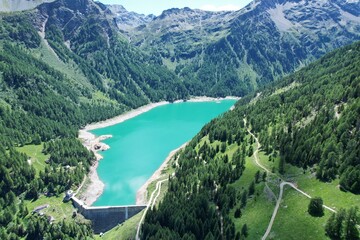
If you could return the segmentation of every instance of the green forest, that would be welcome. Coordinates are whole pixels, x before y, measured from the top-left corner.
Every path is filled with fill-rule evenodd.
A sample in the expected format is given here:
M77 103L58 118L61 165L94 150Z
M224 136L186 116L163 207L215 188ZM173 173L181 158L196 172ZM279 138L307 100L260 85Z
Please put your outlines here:
M330 182L340 178L340 191L347 191L359 195L360 177L360 140L359 127L360 99L360 42L329 54L314 63L274 84L269 88L245 97L238 102L235 109L214 120L203 128L199 134L192 140L179 157L175 177L170 179L168 191L158 208L151 211L147 214L142 230L142 239L246 239L248 234L248 228L254 227L250 221L236 228L234 219L239 218L242 211L246 211L248 199L253 197L257 185L266 179L266 173L256 172L247 189L234 183L243 179L242 175L248 171L245 167L246 156L253 155L253 137L246 132L248 128L255 133L262 145L262 149L270 160L279 158L277 169L279 176L286 176L285 164L289 164L305 170L310 168L321 182ZM347 218L344 210L333 216L326 226L326 234L332 239L359 239L359 232L355 226L359 221L359 210L355 208L347 212ZM332 229L337 224L338 218L343 219L348 218L353 219L350 225L346 225L350 232ZM243 122L247 119L247 126Z
M188 97L188 92L178 78L155 60L144 55L126 42L115 32L109 33L111 47L103 42L104 32L103 24L107 23L107 19L97 19L98 15L84 19L79 35L74 38L74 51L64 45L64 34L56 24L49 24L45 31L45 40L40 37L33 21L36 17L36 12L31 12L4 14L0 20L0 144L1 160L0 208L1 215L0 232L0 239L84 239L93 235L89 223L78 217L63 221L59 219L50 225L47 216L38 216L27 209L28 202L36 202L43 197L61 199L65 191L73 189L80 185L95 159L94 155L85 148L77 138L79 129L89 123L104 120L145 104L164 100L171 101ZM16 149L29 145L38 146L43 155L48 156L44 167L37 169L28 163L30 158ZM49 22L56 21L57 16L49 16ZM107 31L113 30L110 26L106 26ZM44 60L50 55L50 60Z
M237 69L243 67L228 59L231 49L226 49L227 41L238 42L243 41L235 37L217 42L207 56L217 56L204 59L203 67L199 70L196 65L180 66L173 72L165 67L160 56L147 54L132 45L117 31L106 16L93 4L77 11L67 11L64 7L73 8L71 1L55 1L50 12L42 6L37 10L11 14L1 14L0 21L0 239L93 239L91 224L75 212L53 222L45 215L38 214L32 209L37 202L61 201L65 191L78 188L95 160L94 154L86 149L78 139L78 131L87 124L107 119L151 102L167 101L171 102L197 95L223 96L230 95L244 96L236 105L235 109L212 121L191 141L179 156L175 177L170 177L167 193L158 207L148 212L141 230L141 239L236 239L253 238L254 221L245 221L247 213L260 198L261 190L271 178L266 171L249 169L249 160L256 150L255 140L249 132L253 132L262 144L261 149L277 177L286 177L291 166L311 174L322 183L339 183L338 193L349 193L357 199L360 193L360 117L360 43L356 43L331 53L305 68L271 84L269 83L285 72L294 70L294 61L274 70L274 75L266 75L265 66L261 60L258 66L262 84L251 82L252 76L246 71L243 81L239 81ZM340 206L339 212L328 217L323 230L330 239L359 239L358 229L353 225L359 222L359 209ZM37 165L29 164L32 158L22 151L27 147L33 147L45 159ZM41 12L48 17L44 29L35 21ZM219 72L222 81L217 82L212 73L216 67L229 70ZM58 20L70 16L77 20L68 24ZM253 54L254 64L257 56L254 49L250 49ZM53 208L54 215L60 209Z

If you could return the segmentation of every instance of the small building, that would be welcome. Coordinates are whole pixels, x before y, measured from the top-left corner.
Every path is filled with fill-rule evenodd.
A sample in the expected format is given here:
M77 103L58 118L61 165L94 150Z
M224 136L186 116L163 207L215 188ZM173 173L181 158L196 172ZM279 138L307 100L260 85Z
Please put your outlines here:
M68 201L74 196L74 192L71 190L67 190L69 191L66 191L64 199L64 201Z
M66 193L66 197L71 198L73 195L74 194L72 190L68 190Z
M49 204L44 204L46 205L42 205L35 208L32 212L35 213L40 213L40 211L49 207Z

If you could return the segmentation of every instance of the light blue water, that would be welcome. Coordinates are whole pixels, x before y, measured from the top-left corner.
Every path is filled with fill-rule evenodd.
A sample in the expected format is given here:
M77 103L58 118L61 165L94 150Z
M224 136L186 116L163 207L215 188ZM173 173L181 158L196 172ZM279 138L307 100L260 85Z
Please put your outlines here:
M136 117L119 124L104 128L92 131L96 136L110 134L114 137L103 141L110 146L109 150L99 153L104 157L100 162L97 170L100 178L105 184L104 192L94 204L94 206L121 205L135 204L136 200L136 192L151 176L160 166L171 151L179 147L196 135L207 122L229 109L235 102L235 100L223 100L219 102L190 102L170 104L157 107Z

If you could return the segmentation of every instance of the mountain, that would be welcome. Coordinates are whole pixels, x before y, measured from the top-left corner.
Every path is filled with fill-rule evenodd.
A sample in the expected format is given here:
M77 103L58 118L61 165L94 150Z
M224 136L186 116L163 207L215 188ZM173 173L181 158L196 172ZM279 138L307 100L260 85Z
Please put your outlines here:
M148 15L140 14L133 12L128 12L123 6L119 5L109 5L108 7L107 5L108 13L109 14L113 14L117 25L120 30L123 31L127 32L129 30L139 26L142 25L146 24L153 20L156 17L153 15Z
M29 10L33 9L42 4L55 1L56 0L2 0L0 3L0 12L11 12L20 11Z
M45 41L63 62L70 59L81 68L87 79L107 94L128 106L133 107L139 106L147 102L162 99L171 100L185 98L189 95L199 95L220 96L233 95L242 96L306 65L330 51L360 39L360 1L328 0L319 2L309 1L282 0L266 1L256 0L238 12L210 12L186 8L165 10L160 16L146 15L129 12L120 5L105 5L99 2L88 1L68 1L60 0L52 3L40 5L30 18L37 31L41 32ZM129 101L123 96L130 96L135 101ZM174 89L170 94L168 89Z
M160 55L164 63L180 77L184 79L187 88L195 95L207 94L212 96L243 95L256 88L262 86L296 70L332 50L360 39L360 1L331 0L319 1L277 0L267 1L255 0L243 9L237 12L226 12L212 13L199 10L183 9L177 9L167 10L147 24L134 28L128 34L132 44L156 55Z
M148 215L143 230L143 236L157 234L156 239L169 235L174 239L191 239L202 238L205 232L209 233L208 240L217 237L233 239L236 232L242 228L240 236L254 233L258 222L248 221L257 209L268 210L271 204L258 197L267 184L258 177L253 181L257 169L248 157L256 150L255 139L246 130L252 131L264 146L262 153L275 174L269 183L273 189L278 189L278 178L289 170L296 178L305 172L305 178L300 179L305 187L313 184L328 191L326 201L332 196L342 197L342 205L331 198L337 208L358 202L359 181L358 157L358 60L359 52L358 43L328 55L314 64L309 63L331 50L359 39L359 1L255 1L242 10L235 12L209 12L187 8L166 10L159 16L147 16L127 11L122 6L109 6L90 0L23 1L2 1L2 10L0 21L0 239L89 239L92 235L90 224L67 204L45 210L47 214L29 212L45 205L59 206L62 193L81 185L96 157L77 140L78 130L88 123L101 121L151 102L186 99L191 95L205 95L214 96L237 95L242 96L254 89L262 89L261 93L244 97L235 110L208 124L180 157L176 177L169 183L169 191L162 204ZM243 209L245 218L234 220L234 212L241 216ZM314 223L314 219L300 218L299 222ZM239 207L239 200L245 205L250 197L249 208ZM281 80L281 76L298 70L295 74ZM260 220L260 229L268 219L255 217ZM348 192L347 199L338 188ZM305 65L310 65L302 71L298 69ZM51 216L57 218L51 225ZM243 123L244 113L248 124Z
M60 0L52 3L45 3L30 11L3 15L0 21L2 27L0 31L2 51L2 81L1 100L4 106L10 106L17 111L27 113L30 118L45 117L40 121L33 121L38 123L44 121L57 121L64 124L63 130L71 132L65 134L61 131L48 129L47 133L36 128L31 132L23 130L23 126L4 125L12 131L18 131L18 137L12 137L6 133L3 137L6 146L31 143L35 135L39 133L43 142L55 137L53 131L59 135L74 136L77 128L90 122L102 120L116 115L128 109L135 108L150 102L179 99L186 98L188 93L182 82L157 59L142 52L128 44L118 32L116 25L113 21L105 12L106 8L91 1L80 1ZM48 101L42 102L41 98L49 97ZM30 67L33 62L34 68Z
M42 19L46 39L57 54L64 61L72 58L82 68L85 75L92 71L97 71L91 76L86 76L99 88L107 89L111 97L131 107L139 106L151 101L157 101L161 99L172 100L186 97L187 92L183 85L177 77L163 66L161 62L156 57L144 54L137 49L128 44L127 42L119 33L113 18L109 17L106 13L103 5L92 1L80 1L60 0L53 3L43 5L38 8L38 14L37 19Z
M62 195L65 191L79 187L95 160L94 154L88 151L77 138L79 129L88 123L107 119L150 102L165 100L171 101L186 98L188 93L180 79L166 68L156 57L150 56L131 46L119 32L112 18L106 14L103 5L85 0L60 0L54 2L41 4L37 8L21 12L2 13L0 19L0 180L0 239L89 239L92 235L91 224L73 210L71 203L62 203ZM45 203L52 206L51 213L32 211ZM55 208L61 203L61 211Z
M301 239L306 230L306 237L317 239L359 239L358 220L358 210L360 198L360 132L360 42L351 45L332 52L315 62L258 93L246 96L237 103L235 109L214 120L205 126L201 131L185 148L174 161L177 166L174 177L169 179L167 194L157 207L148 212L142 230L142 239L261 239L266 232L276 204L280 206L268 237L272 239ZM328 208L324 216L313 217L306 212L310 201L305 193L313 197L319 196ZM337 221L341 223L336 227L328 205L331 210L340 212ZM345 211L341 208L349 208L346 219L354 219L350 221L341 220L341 214L345 217ZM283 188L284 184L292 187Z
M209 12L187 8L180 9L175 8L173 9L165 10L162 14L151 21L135 27L127 33L132 43L137 46L146 51L151 51L161 55L169 68L175 70L176 64L176 60L185 60L190 59L201 53L206 46L210 43L216 41L228 33L231 22L237 13L229 12Z

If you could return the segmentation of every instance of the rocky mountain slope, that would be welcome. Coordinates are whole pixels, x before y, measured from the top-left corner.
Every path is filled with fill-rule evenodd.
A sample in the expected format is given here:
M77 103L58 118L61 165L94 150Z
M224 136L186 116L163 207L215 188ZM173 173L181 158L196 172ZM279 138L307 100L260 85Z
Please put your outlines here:
M83 71L86 76L99 88L107 91L110 96L127 105L133 107L141 105L150 101L156 101L161 99L172 100L185 97L187 92L177 77L163 66L160 60L153 56L141 53L137 48L131 46L120 34L112 16L107 14L105 6L99 3L95 3L91 0L81 1L60 0L53 3L40 6L37 13L38 15L37 19L41 19L46 39L59 57L65 62L70 59L75 61Z
M33 9L40 5L44 3L47 3L55 1L56 0L3 0L1 1L0 2L0 12L11 12L28 10Z
M113 14L117 25L120 30L123 31L127 32L127 31L144 24L146 24L152 21L155 17L154 15L148 15L140 14L133 12L128 12L123 6L119 5L111 5L107 6L108 9L107 13L109 14Z
M208 94L217 96L234 95L242 95L257 87L265 84L293 71L328 52L334 49L360 39L360 1L331 0L317 1L280 0L267 1L256 0L243 9L237 12L226 12L214 13L188 9L176 9L168 10L148 23L134 28L128 34L133 44L139 46L142 50L161 55L163 62L179 76L183 78L190 91L196 94Z
M189 8L177 9L177 8L165 10L162 14L151 21L138 26L127 32L131 42L145 51L161 55L168 67L174 70L177 61L192 59L203 52L210 43L215 42L228 34L231 22L238 13L232 12L210 12L199 10L193 10Z
M132 13L119 6L109 6L90 0L59 0L49 3L42 1L1 1L2 8L12 13L0 13L0 239L85 239L92 234L89 225L77 217L59 217L50 225L47 217L29 213L31 209L42 204L45 196L58 196L68 189L77 189L93 162L94 156L85 149L77 138L79 128L90 122L101 121L150 102L188 98L190 94L219 96L243 94L293 71L333 49L359 39L360 10L359 1L330 0L316 1L254 1L241 11L214 13L188 9L171 9L156 17ZM191 238L217 238L238 239L246 235L246 223L250 224L249 235L256 234L254 230L265 226L246 220L255 210L262 215L252 220L264 220L263 201L252 200L263 188L265 183L253 183L254 171L250 172L245 160L254 150L242 120L245 114L252 131L257 134L268 156L265 160L279 173L283 172L281 161L305 168L298 175L310 167L309 177L333 182L325 185L330 195L358 203L358 199L339 194L338 185L344 190L358 194L360 190L358 161L359 65L359 42L334 53L278 83L277 88L265 91L247 105L252 96L244 97L235 110L209 124L186 149L189 154L181 154L176 179L169 183L170 192L158 209L147 216L142 236L159 234L156 239L172 234L170 239ZM43 155L44 159L37 164L20 150ZM248 204L259 204L246 209L243 218L239 219L232 214ZM337 208L346 206L347 201L335 201ZM307 218L300 218L299 222L314 226ZM278 169L268 159L279 163ZM45 198L57 203L59 198ZM310 178L306 178L305 183L309 185Z
M255 89L294 71L334 49L360 39L360 1L333 0L313 1L283 0L255 0L242 10L235 12L209 12L187 8L166 10L159 16L147 16L128 11L120 5L106 5L89 0L81 1L58 0L52 3L41 5L30 18L56 55L64 62L71 60L80 66L87 79L100 88L108 89L111 96L124 103L127 95L136 100L135 104L127 102L132 107L159 99L171 100L186 97L188 93L194 95L224 96L229 95L242 96ZM161 94L155 93L153 88Z

